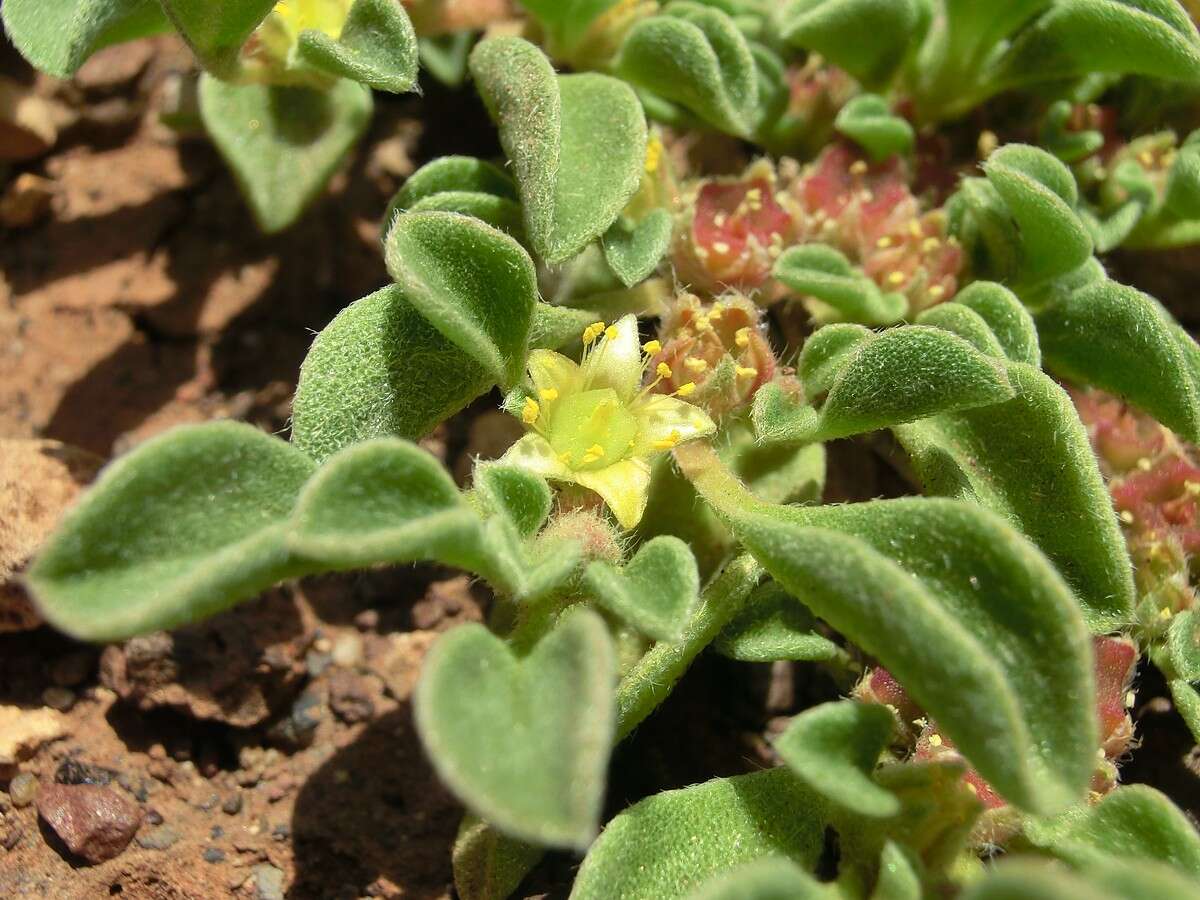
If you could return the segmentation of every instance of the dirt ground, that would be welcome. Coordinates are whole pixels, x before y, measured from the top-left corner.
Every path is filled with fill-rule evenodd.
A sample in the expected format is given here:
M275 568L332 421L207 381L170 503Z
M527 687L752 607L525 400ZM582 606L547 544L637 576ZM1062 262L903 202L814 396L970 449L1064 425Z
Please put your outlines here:
M0 710L47 716L55 738L29 746L15 769L0 774L0 897L87 898L432 898L453 896L449 852L461 810L433 775L414 734L408 702L424 653L439 632L487 613L486 592L452 572L422 566L311 580L283 587L204 624L104 648L81 646L46 629L0 635ZM378 223L394 190L417 165L444 153L496 154L495 136L471 91L451 92L428 83L424 99L380 97L370 135L315 209L287 234L268 239L257 234L230 177L207 142L166 129L158 116L191 60L175 41L163 38L105 51L68 83L34 76L7 46L0 49L0 90L17 91L51 125L38 152L14 162L0 197L0 439L48 438L93 454L97 464L176 424L231 417L284 433L298 367L313 337L339 309L387 282L378 247ZM836 687L785 664L755 668L706 657L661 711L618 751L609 803L616 810L649 792L761 766L771 758L764 738L789 712L837 696ZM55 784L107 786L140 821L133 841L116 858L93 865L73 854L41 820L26 778L16 790L15 774L32 775L43 794ZM1144 743L1123 775L1161 786L1190 811L1200 810L1195 747L1153 684L1137 710ZM456 471L489 441L484 401L426 441ZM874 455L850 446L838 456L856 469L832 474L833 491L867 497L894 490L895 475ZM577 860L552 856L524 892L562 896ZM15 136L0 129L0 152L23 150Z

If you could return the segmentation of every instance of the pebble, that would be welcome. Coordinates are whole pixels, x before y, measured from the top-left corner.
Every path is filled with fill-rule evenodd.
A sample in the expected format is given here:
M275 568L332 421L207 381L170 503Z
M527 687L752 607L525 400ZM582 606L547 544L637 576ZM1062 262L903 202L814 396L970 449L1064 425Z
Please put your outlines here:
M93 864L112 859L122 853L132 839L141 822L141 811L108 787L92 784L49 784L42 788L37 799L37 809L42 820L53 830L72 853Z
M306 671L310 677L314 678L318 677L328 669L332 662L332 656L328 653L321 653L314 650L311 650L306 653L305 660Z
M55 773L55 782L64 785L96 785L107 786L118 778L118 773L114 770L81 762L75 759L69 758L59 765Z
M73 706L76 700L76 694L68 688L56 686L52 686L45 689L42 694L42 700L45 705L61 712L66 712Z
M138 845L144 849L157 850L165 850L171 847L179 841L181 836L176 830L166 825L161 825L135 838Z
M202 855L205 862L212 864L222 863L225 859L225 854L221 849L211 847L204 850Z
M26 710L13 706L0 706L0 768L15 764L31 755L44 744L62 738L66 733L66 722L59 712L45 708Z
M27 227L36 223L49 213L54 192L54 182L31 173L23 173L13 180L0 196L0 223L11 228Z
M338 637L332 648L331 656L334 663L344 668L352 668L360 663L363 657L363 641L360 635L353 633L347 633Z
M284 872L278 868L268 863L263 863L254 866L251 870L258 900L283 900L284 896L283 888Z
M354 625L361 631L370 631L374 630L378 627L380 620L380 615L377 609L369 609L361 612L354 617Z
M226 798L221 807L222 811L229 815L236 815L243 809L243 798L240 792L233 794Z
M28 806L35 800L40 789L40 783L36 777L28 773L21 773L13 778L9 786L9 795L14 806L19 808Z
M311 744L320 721L321 698L312 692L305 692L298 697L288 715L272 726L268 733L271 738L289 747L300 749L307 747Z
M376 711L366 684L363 680L348 672L338 672L331 678L329 686L329 701L331 709L337 717L347 724L355 724L371 719Z
M18 826L13 824L0 834L0 846L3 846L6 851L12 851L20 842L23 835L23 829Z

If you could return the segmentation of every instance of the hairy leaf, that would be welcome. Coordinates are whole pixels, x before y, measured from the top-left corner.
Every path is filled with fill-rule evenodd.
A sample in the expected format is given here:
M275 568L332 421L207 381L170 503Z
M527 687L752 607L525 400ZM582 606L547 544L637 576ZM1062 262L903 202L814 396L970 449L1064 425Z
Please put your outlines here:
M245 424L221 422L178 428L147 442L111 465L64 520L37 559L27 578L45 619L63 631L85 640L116 640L159 629L173 627L216 613L240 599L309 568L285 548L286 522L299 491L316 466L298 450Z
M907 120L893 114L884 98L871 94L863 94L854 98L841 109L835 118L835 129L865 149L873 160L880 162L894 155L907 155L912 152L915 140L914 130Z
M772 277L800 294L813 297L832 308L839 319L870 325L888 325L898 321L908 312L908 302L903 294L881 291L874 281L859 269L853 267L841 252L824 244L801 244L789 248L780 255L773 268Z
M269 234L290 227L322 190L366 128L372 111L371 93L366 87L343 79L326 91L294 86L240 85L223 82L205 73L200 82L200 111L206 130L234 174L261 228Z
M787 857L811 872L821 852L825 824L823 802L786 768L778 768L657 794L639 802L612 819L588 853L573 886L571 900L597 900L620 897L630 900L670 900L684 898L711 878L745 863L771 856Z
M843 895L832 885L820 883L798 866L786 858L764 857L763 859L738 866L711 879L695 892L689 895L689 900L836 900Z
M556 47L569 53L585 36L592 23L601 15L617 4L620 0L521 0L521 4L538 22L547 33Z
M992 282L976 281L957 293L953 301L972 310L983 319L1007 356L1014 361L1040 368L1041 356L1037 329L1032 317L1025 307L1011 291L999 284Z
M873 340L877 337L876 333L861 325L849 323L834 323L820 328L805 341L797 364L797 373L804 387L806 396L816 398L826 394L839 374L864 342Z
M902 62L921 21L917 0L792 0L783 9L783 38L791 44L820 54L870 87L885 83Z
M606 609L625 620L651 638L661 641L678 641L699 595L699 577L694 556L684 542L672 536L659 536L645 543L622 571L603 561L591 562L584 574L584 587Z
M610 229L638 187L645 158L647 135L644 113L630 87L610 77L594 74L557 76L540 50L516 36L487 39L474 48L469 62L477 87L500 131L501 142L512 165L524 209L527 231L537 254L550 265L561 264Z
M890 740L894 726L893 714L883 705L845 701L826 703L810 708L793 718L787 729L773 743L785 763L814 791L853 813L872 818L882 818L895 815L901 808L897 797L876 783L872 775L881 754Z
M492 515L502 515L510 522L518 535L524 538L532 537L539 531L549 515L553 502L553 493L544 479L524 468L496 463L476 464L473 476L475 494L480 500L485 512Z
M616 679L616 658L605 624L595 613L580 608L568 614L523 658L515 657L509 647L480 624L464 625L443 635L428 654L414 697L416 727L439 776L470 809L507 834L542 845L581 849L590 844L598 829L607 766L615 724L614 686Z
M296 51L301 61L337 77L347 78L380 90L395 93L407 93L416 87L418 63L417 39L411 22L403 6L391 0L354 0L338 39L316 29L309 29L301 33Z
M635 286L653 273L669 248L673 225L670 213L665 209L658 208L652 211L636 223L627 223L620 220L609 229L603 240L606 261L614 274L627 287Z
M813 661L830 661L846 657L843 650L816 630L817 621L810 611L774 581L768 581L755 590L746 602L742 612L729 623L714 643L714 649L726 657L748 662L772 662L778 660Z
M167 15L206 69L222 77L235 75L238 55L246 41L275 5L275 0L160 0ZM348 100L343 96L339 99L344 103Z
M106 46L157 33L166 29L168 24L157 0L4 0L0 13L6 33L16 48L33 66L56 77L65 78L73 75L92 53Z

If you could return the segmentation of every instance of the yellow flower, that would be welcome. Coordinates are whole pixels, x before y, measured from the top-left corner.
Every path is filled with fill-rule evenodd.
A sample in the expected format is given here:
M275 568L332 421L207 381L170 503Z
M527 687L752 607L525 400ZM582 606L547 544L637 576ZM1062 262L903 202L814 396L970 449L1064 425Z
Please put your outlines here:
M650 479L650 459L680 443L715 432L715 424L703 410L676 397L655 393L642 386L642 377L650 358L639 348L636 317L629 314L612 326L590 326L585 333L585 352L581 364L548 349L532 351L527 364L533 392L542 402L523 407L522 420L532 429L506 452L503 461L528 468L551 480L576 483L600 495L625 530L636 526L645 511Z
M257 56L268 65L286 67L302 32L310 29L320 31L336 39L340 36L350 10L353 0L280 0L256 31Z

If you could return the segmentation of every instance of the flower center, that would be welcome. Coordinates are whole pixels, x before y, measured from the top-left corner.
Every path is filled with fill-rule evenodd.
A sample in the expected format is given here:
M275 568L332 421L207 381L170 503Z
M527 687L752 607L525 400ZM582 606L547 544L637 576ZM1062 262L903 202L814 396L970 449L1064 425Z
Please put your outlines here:
M546 435L551 445L567 465L576 470L595 470L604 468L626 457L638 433L638 421L621 401L615 391L608 388L587 391L562 398L555 405Z

